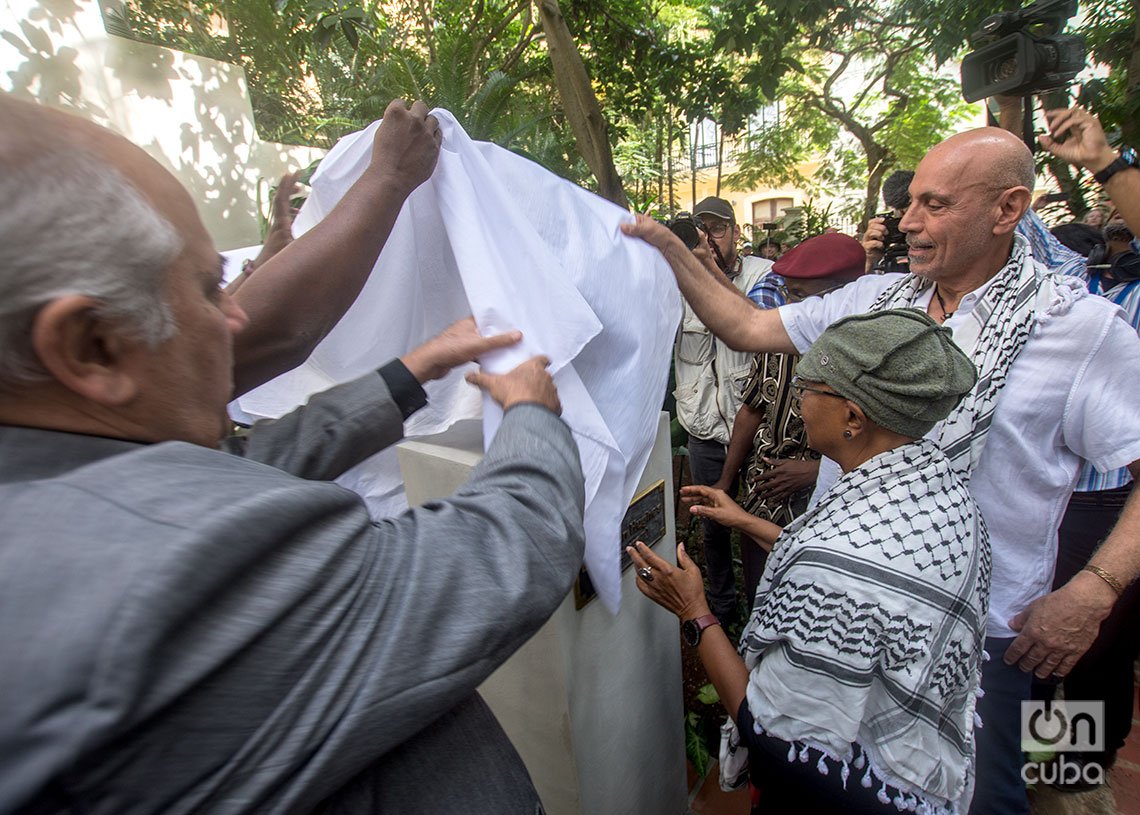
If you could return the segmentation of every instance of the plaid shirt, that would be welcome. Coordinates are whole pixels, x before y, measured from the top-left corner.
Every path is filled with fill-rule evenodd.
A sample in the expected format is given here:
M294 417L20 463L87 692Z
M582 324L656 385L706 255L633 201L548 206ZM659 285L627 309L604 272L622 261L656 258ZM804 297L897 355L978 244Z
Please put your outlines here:
M781 275L769 272L758 281L747 294L748 298L759 307L764 309L777 308L786 304L786 293L783 287L785 282Z

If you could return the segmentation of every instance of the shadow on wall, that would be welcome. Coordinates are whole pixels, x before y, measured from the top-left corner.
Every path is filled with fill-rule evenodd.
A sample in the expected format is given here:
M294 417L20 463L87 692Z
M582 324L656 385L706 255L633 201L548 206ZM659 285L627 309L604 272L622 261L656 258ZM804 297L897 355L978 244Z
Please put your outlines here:
M0 0L0 88L17 96L74 112L118 131L144 149L172 171L190 191L220 250L260 243L258 189L272 183L284 172L310 164L324 151L258 141L244 75L240 67L108 34L97 2L93 0Z

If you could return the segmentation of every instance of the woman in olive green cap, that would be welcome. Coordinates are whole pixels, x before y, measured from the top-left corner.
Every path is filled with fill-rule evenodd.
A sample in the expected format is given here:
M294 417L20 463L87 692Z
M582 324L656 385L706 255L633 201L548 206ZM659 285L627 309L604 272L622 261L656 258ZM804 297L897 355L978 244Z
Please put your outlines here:
M973 789L974 714L988 599L989 547L981 517L967 491L936 444L923 438L975 386L975 367L954 344L949 331L918 310L898 309L845 318L832 325L804 355L797 370L802 413L810 446L838 462L844 473L815 506L783 529L747 514L722 492L699 486L684 489L694 514L739 527L758 542L773 546L738 653L709 612L699 571L680 545L674 567L640 544L631 548L642 592L681 618L687 639L696 642L703 662L733 720L726 724L721 750L721 784L731 789L750 777L758 792L756 812L786 813L793 807L813 813L965 812Z

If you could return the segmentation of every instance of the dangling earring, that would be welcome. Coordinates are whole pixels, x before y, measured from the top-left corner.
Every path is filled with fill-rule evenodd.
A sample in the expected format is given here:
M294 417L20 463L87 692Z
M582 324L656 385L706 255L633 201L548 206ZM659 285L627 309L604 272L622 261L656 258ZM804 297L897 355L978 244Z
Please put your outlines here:
M850 430L845 430L843 434L844 438L849 439L850 439L854 436Z

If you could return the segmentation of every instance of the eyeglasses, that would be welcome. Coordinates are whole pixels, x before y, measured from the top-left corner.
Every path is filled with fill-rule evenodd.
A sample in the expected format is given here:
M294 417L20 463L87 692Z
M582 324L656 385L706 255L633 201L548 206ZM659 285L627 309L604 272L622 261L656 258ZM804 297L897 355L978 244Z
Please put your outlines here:
M794 376L790 384L793 397L798 400L802 400L803 392L812 392L818 394L842 399L846 401L847 397L835 392L822 390L810 387L804 384L804 380L797 376Z
M729 224L723 220L715 219L711 219L703 220L704 229L712 238L719 238L724 236L728 230Z

